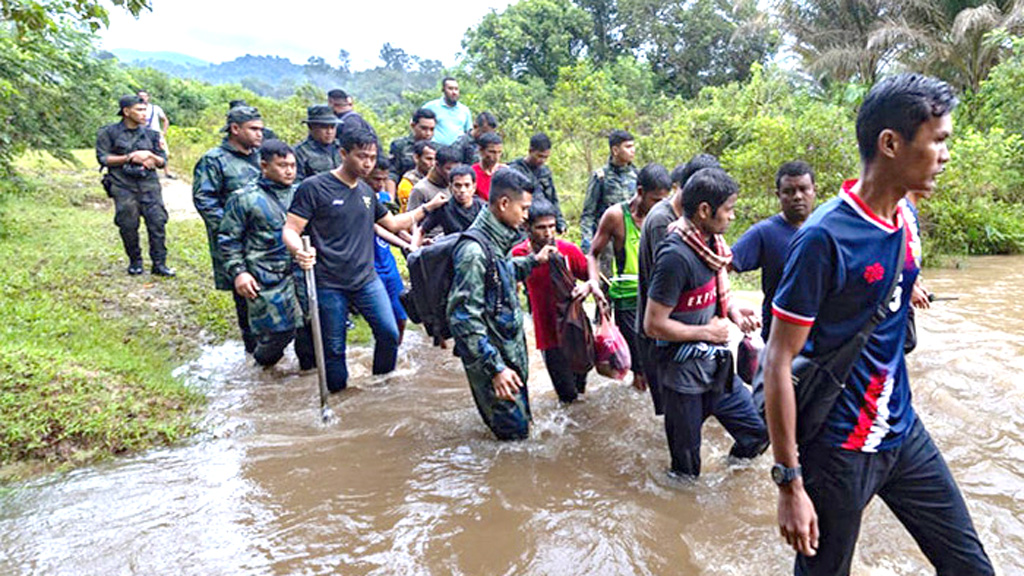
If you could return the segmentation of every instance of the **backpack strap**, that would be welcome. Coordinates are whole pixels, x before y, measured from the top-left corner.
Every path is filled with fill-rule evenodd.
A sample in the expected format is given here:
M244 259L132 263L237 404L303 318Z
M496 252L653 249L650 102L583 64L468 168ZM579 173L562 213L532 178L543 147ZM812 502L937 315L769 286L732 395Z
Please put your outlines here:
M491 243L488 237L481 230L474 228L469 228L460 234L460 242L466 239L473 241L480 245L484 252L487 265L485 273L485 290L493 290L497 294L496 307L500 307L504 297L501 283L498 274L495 255L491 247Z

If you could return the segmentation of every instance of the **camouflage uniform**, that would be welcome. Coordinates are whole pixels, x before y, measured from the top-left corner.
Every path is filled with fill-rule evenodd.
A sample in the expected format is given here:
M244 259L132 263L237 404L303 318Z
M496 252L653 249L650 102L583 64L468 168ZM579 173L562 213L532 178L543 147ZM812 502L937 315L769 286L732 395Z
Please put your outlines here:
M340 166L341 162L339 149L335 143L325 145L309 137L295 147L296 167L296 185L305 179L320 173L332 170Z
M479 147L470 133L463 133L452 143L451 147L455 149L459 152L460 162L468 166L480 162Z
M313 365L312 343L305 331L304 317L300 303L303 278L301 270L295 265L282 239L282 232L296 185L286 186L261 177L229 195L218 231L218 245L229 276L233 279L243 272L251 274L260 286L259 296L247 302L247 318L251 331L259 340L253 355L261 365L269 365L277 362L298 328L301 332L296 338L296 352L304 369Z
M259 151L253 151L246 156L236 149L225 139L220 146L210 150L201 157L194 168L193 187L193 198L195 207L203 219L206 226L214 275L215 287L219 290L233 290L232 278L228 276L217 242L217 233L229 193L240 189L261 176Z
M560 204L554 184L552 172L546 164L536 168L527 163L526 158L520 158L510 162L509 167L517 170L529 179L533 186L533 198L535 202L539 198L543 198L555 207L557 231L563 234L567 227L561 210Z
M601 217L610 206L631 199L637 188L637 172L632 164L620 167L609 162L605 167L594 172L589 180L585 196L581 219L581 235L584 251L587 251Z
M485 291L485 277L490 268L484 249L475 241L464 239L454 251L454 272L447 310L452 333L455 339L455 352L462 360L477 407L486 424L500 440L523 439L528 436L531 416L527 387L528 373L528 359L523 327L523 319L516 290L517 282L525 281L537 263L535 255L512 258L506 256L518 238L517 231L504 225L488 210L483 210L470 228L482 231L489 238L501 294ZM514 402L496 398L491 378L509 367L516 372L524 384Z
M390 147L390 154L389 158L391 166L389 172L389 177L394 183L398 184L405 173L416 168L416 164L413 153L413 146L415 143L413 136L409 135L393 140Z

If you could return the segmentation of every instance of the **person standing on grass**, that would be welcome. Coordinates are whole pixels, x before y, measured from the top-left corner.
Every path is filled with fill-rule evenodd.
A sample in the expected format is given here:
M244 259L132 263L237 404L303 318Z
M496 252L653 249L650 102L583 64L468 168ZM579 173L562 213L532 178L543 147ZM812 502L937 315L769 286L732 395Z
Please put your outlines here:
M377 164L377 139L371 132L357 129L346 133L342 145L342 164L336 169L305 180L296 191L283 232L283 241L302 269L316 268L317 294L323 339L328 390L338 392L348 387L346 356L347 319L350 303L368 323L374 335L373 375L385 374L394 370L400 336L388 292L374 267L375 222L394 235L408 229L446 201L448 196L442 194L416 210L393 216L380 201L377 192L363 180L371 175ZM303 250L301 236L308 233L312 242L312 250Z
M952 132L952 113L958 102L949 84L914 73L885 78L870 89L857 115L856 132L861 161L860 179L845 182L838 196L817 209L795 235L772 306L774 320L764 356L765 406L775 463L771 475L778 488L777 523L783 539L797 552L793 572L798 575L849 575L865 506L877 495L905 527L939 575L975 576L995 574L954 477L913 406L904 349L911 294L920 269L906 246L909 242L903 200L909 191L931 190L950 157L947 144ZM797 355L816 356L837 350L857 335L880 310L885 315L871 332L819 430L805 432L799 446L796 435L798 414L791 367Z
M258 110L250 106L236 106L228 112L225 126L222 130L226 135L220 146L211 149L204 154L195 165L193 179L193 202L203 220L207 231L215 286L217 290L232 291L238 324L246 352L251 353L256 349L257 340L249 327L247 305L247 299L235 292L233 278L228 275L217 240L217 236L228 194L240 189L261 176L259 147L263 142L264 128L262 118Z
M167 157L169 157L169 150L166 137L170 124L168 116L162 108L158 105L151 103L149 93L145 90L138 90L136 94L147 105L146 116L146 126L152 130L159 132L161 136L161 146ZM169 170L169 164L165 162L163 169L165 177L169 179L175 179L175 177Z
M115 219L129 263L127 271L129 275L140 275L144 271L138 232L141 215L145 220L153 275L173 277L176 273L166 265L165 227L168 217L163 201L157 169L166 166L166 153L161 143L159 133L145 126L146 104L137 96L123 96L119 102L120 122L102 127L97 133L96 154L98 163L109 171L103 181L108 195L115 201Z

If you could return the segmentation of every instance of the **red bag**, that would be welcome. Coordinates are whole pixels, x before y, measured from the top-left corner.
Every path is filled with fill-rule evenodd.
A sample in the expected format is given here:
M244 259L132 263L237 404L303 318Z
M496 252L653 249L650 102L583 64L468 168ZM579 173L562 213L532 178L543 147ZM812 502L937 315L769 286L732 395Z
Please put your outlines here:
M611 319L610 313L603 311L595 336L595 363L597 372L602 375L622 381L631 369L631 358L628 344L620 331Z
M759 365L759 358L763 347L756 345L749 335L744 335L737 348L736 365L736 372L743 382L753 385L754 376L757 372Z

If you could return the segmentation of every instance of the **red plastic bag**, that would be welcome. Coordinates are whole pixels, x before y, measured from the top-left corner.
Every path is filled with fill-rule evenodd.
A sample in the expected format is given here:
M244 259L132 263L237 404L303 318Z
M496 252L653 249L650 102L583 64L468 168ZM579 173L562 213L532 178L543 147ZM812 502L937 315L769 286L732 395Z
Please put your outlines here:
M628 344L620 331L612 320L608 312L603 312L595 336L595 364L597 372L602 375L622 381L631 369L631 358Z

